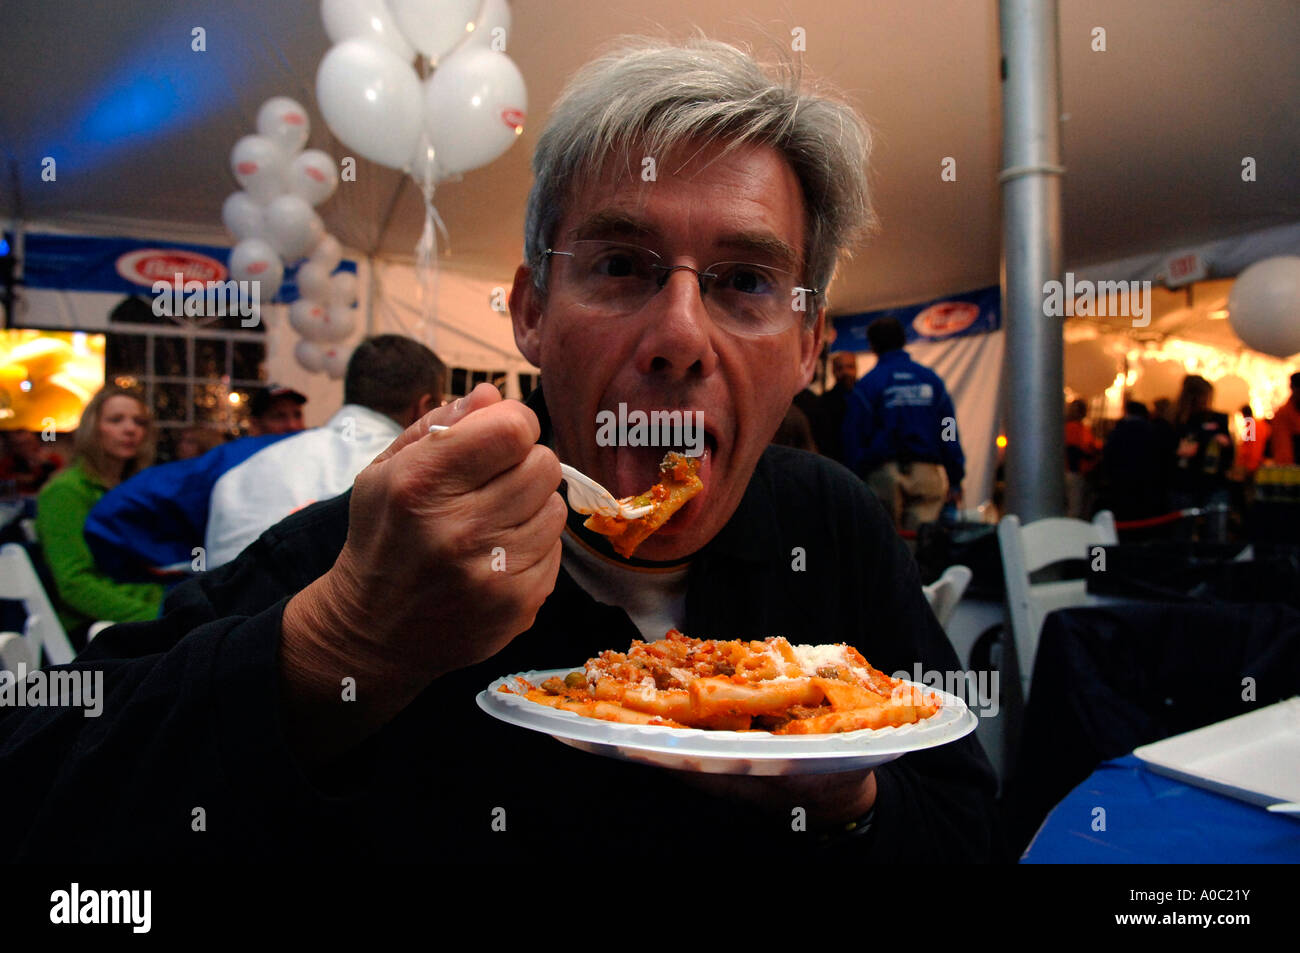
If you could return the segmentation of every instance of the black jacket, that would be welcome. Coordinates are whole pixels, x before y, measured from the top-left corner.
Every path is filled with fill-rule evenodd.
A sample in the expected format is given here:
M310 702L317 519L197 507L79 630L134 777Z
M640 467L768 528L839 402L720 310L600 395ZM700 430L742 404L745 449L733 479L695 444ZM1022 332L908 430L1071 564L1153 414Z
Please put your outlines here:
M827 837L792 829L793 803L761 813L698 793L669 772L578 752L542 735L498 722L478 710L474 696L498 676L522 670L578 665L603 649L625 647L639 635L622 609L596 603L563 570L533 626L492 660L437 680L385 728L347 756L309 776L297 767L282 738L277 659L280 617L288 599L331 566L346 538L349 494L298 512L270 529L235 561L174 589L159 621L120 625L99 636L71 667L104 671L106 695L102 717L85 719L80 709L0 708L0 816L31 818L31 826L0 839L2 859L370 858L498 861L524 848L551 857L596 848L621 854L666 857L709 845L749 852L852 853L860 859L989 859L994 777L974 735L938 749L917 752L877 769L879 791L873 826L865 837ZM781 633L796 642L849 642L882 671L957 668L955 655L922 595L916 568L875 499L850 472L812 454L775 447L765 451L734 519L691 562L684 631L694 637L758 638ZM546 410L537 394L531 401L548 437Z

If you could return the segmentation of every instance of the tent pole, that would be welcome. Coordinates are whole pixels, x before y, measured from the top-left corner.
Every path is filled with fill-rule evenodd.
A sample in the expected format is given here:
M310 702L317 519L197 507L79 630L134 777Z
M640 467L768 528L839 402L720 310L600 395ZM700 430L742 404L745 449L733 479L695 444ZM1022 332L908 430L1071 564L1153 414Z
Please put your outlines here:
M1057 0L998 0L1002 54L1003 146L1002 196L1003 200L1003 297L1006 320L1007 472L1007 511L1018 515L1024 523L1065 513L1063 381L1063 318L1045 314L1044 283L1061 278L1062 258L1060 176L1060 92Z

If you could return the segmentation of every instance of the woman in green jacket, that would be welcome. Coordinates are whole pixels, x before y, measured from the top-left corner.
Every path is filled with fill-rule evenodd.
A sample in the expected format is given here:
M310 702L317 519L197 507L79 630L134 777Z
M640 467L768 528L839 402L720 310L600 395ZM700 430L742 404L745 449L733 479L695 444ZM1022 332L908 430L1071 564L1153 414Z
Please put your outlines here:
M36 527L43 551L57 587L56 602L61 620L70 633L101 619L114 622L145 621L157 617L164 592L163 585L150 583L119 583L98 570L82 531L91 508L109 490L153 461L155 438L151 411L132 391L111 385L98 392L85 408L74 438L74 459L72 465L48 481L38 496Z

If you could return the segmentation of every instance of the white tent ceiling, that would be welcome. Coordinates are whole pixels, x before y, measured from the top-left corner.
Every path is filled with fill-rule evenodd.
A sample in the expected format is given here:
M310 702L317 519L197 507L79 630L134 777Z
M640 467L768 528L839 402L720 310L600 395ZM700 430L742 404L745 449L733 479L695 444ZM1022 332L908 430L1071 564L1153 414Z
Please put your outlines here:
M868 310L992 284L998 279L1000 108L995 0L726 0L705 6L686 0L604 0L514 0L509 49L530 85L530 121L517 147L496 163L440 188L436 200L452 239L442 267L493 282L507 281L521 255L523 209L531 178L528 162L535 137L566 77L601 45L621 34L702 29L713 37L787 48L793 26L805 29L807 68L847 91L878 131L873 174L882 229L845 270L832 292L835 312ZM0 148L11 169L0 171L0 214L84 226L98 222L119 230L220 236L220 202L235 187L226 164L230 146L253 127L257 105L277 93L299 98L313 115L312 145L346 156L320 120L313 93L316 67L328 47L315 0L6 0L0 11L0 58L7 76L0 93ZM1061 0L1065 240L1069 267L1176 248L1300 220L1300 109L1300 5L1293 0L1160 0ZM360 160L358 182L344 184L322 211L328 228L353 249L391 256L410 255L422 222L421 203L399 174ZM41 181L41 159L58 159L57 181ZM207 30L207 52L190 51L193 27ZM940 181L940 163L956 158L957 181ZM1243 183L1240 164L1254 157L1258 179ZM1106 30L1106 52L1091 50L1095 27Z

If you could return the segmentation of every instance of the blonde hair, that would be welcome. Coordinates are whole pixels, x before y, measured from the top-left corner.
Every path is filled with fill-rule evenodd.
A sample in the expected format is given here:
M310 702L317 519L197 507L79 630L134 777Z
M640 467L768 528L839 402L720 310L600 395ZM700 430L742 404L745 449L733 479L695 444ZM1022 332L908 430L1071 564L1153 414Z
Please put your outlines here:
M152 411L139 392L110 384L97 392L85 408L74 436L73 446L74 458L93 479L108 487L114 486L152 464L155 455L156 431ZM110 399L117 396L127 397L137 402L143 410L147 420L145 437L135 457L126 462L119 477L114 475L114 468L100 441L99 430L103 405Z

